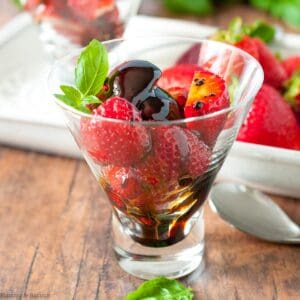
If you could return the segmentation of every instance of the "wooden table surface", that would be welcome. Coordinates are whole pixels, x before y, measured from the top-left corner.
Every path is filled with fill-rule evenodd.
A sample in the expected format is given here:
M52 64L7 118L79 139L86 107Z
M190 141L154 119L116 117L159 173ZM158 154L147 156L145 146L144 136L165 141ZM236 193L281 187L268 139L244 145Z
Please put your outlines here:
M47 155L0 146L0 299L46 299L121 299L130 291L136 288L142 281L131 276L122 271L117 264L112 251L110 223L110 208L86 164L82 161ZM191 286L195 292L197 299L232 299L251 300L300 299L300 248L296 246L279 245L263 242L240 232L226 224L205 205L206 235L205 267L203 271L198 270L181 281ZM190 18L204 23L224 26L233 15L240 15L250 20L258 16L267 17L243 6L218 11L215 17ZM289 214L296 222L300 223L300 202L294 199L279 197L273 197ZM163 10L159 1L145 0L140 11L146 14L174 17L178 17ZM17 12L8 4L8 0L0 0L0 24L4 23Z

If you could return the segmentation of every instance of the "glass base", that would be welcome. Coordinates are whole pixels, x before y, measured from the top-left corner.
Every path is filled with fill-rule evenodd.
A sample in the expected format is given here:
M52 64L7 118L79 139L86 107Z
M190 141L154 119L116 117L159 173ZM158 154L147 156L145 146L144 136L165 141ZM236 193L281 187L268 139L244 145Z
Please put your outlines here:
M114 243L114 249L119 264L123 270L139 278L148 279L159 276L164 276L170 278L177 278L182 277L192 272L199 267L203 259L204 247L204 228L203 211L202 208L193 221L194 225L190 233L185 238L185 239L171 246L159 248L155 247L146 247L136 242L128 235L119 222L116 216L114 214L112 224Z

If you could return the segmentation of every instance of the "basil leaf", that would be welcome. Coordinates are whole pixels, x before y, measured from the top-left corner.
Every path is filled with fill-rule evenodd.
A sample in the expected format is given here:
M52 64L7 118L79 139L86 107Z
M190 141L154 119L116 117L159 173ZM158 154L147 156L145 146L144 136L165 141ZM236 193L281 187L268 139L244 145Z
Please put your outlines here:
M77 88L72 86L62 85L59 88L63 91L64 95L56 94L54 96L66 104L75 108L76 109L86 113L92 113L87 106L89 104L100 104L101 102L96 96L101 89L106 79L108 71L108 57L106 49L98 40L92 40L90 44L82 51L76 65L75 72L75 83Z
M90 95L88 96L87 96L83 98L81 103L84 105L90 104L94 104L101 103L101 101L96 96Z
M88 109L85 105L81 104L76 108L82 112L89 114L91 113L90 109Z
M81 53L76 65L75 72L75 80L76 86L83 96L92 95L96 95L100 90L103 85L107 75L109 66L108 61L108 57L106 49L100 42L94 39L89 44Z
M60 88L64 93L65 95L71 99L72 99L76 102L79 102L81 99L81 93L75 88L71 86L61 85Z
M74 107L77 105L75 104L73 99L71 99L65 95L58 94L54 94L55 97L67 105Z
M138 289L132 292L125 297L124 300L192 300L194 296L191 290L175 280L168 279L163 277L159 277L151 280L147 281L140 285Z

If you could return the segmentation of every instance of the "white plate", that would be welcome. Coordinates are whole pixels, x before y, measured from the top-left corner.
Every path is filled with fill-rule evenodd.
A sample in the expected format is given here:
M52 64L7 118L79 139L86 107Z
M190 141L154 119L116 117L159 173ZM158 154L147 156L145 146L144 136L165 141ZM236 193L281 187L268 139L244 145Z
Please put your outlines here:
M43 51L38 35L38 30L27 14L21 14L0 30L0 143L57 154L79 157L80 154L70 134L65 126L61 115L53 104L46 87L46 79L49 68L49 63ZM244 143L236 142L233 147L218 177L238 181L260 188L262 190L277 194L300 198L300 151L295 151ZM159 35L174 35L201 38L211 35L217 28L189 22L142 16L136 16L129 22L125 36ZM277 34L277 40L273 45L274 49L278 50L284 55L296 54L300 52L300 36L293 34Z
M261 190L275 194L288 196L296 198L300 198L300 151L288 150L280 148L266 146L239 142L235 142L218 176L218 180L228 180L243 183Z

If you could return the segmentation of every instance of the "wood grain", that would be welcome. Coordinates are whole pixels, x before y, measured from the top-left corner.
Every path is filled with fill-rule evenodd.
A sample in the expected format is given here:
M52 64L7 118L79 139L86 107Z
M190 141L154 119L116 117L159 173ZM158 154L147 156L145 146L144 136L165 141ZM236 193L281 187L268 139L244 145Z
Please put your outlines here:
M48 294L50 299L120 299L142 282L123 272L117 264L112 251L110 225L110 210L105 198L84 162L30 152L0 147L0 226L1 230L0 249L0 293L13 293L21 295L18 299L26 299L21 294ZM205 210L206 230L206 249L204 271L200 269L182 280L194 289L197 299L300 299L300 254L299 247L273 244L260 241L240 232L226 224L211 211L206 204ZM274 197L296 220L300 220L299 201L286 198Z
M88 299L115 300L122 299L130 291L136 288L142 281L131 276L122 271L117 264L112 251L110 225L110 208L105 198L84 162L37 153L9 148L2 146L0 152L0 298L23 299ZM300 300L300 248L296 246L279 245L263 242L238 231L226 224L210 210L207 204L205 210L206 232L205 264L195 272L181 281L191 286L196 294L196 299L211 300L219 299L264 300ZM196 18L191 16L186 18L213 25L225 25L232 16L241 15L249 21L259 16L267 18L263 13L258 13L241 5L234 8L222 8L214 17ZM273 197L290 215L294 220L300 223L300 200L277 197ZM143 1L141 13L171 17L179 17L164 10L159 0ZM0 25L16 14L16 10L10 7L7 0L0 0Z

